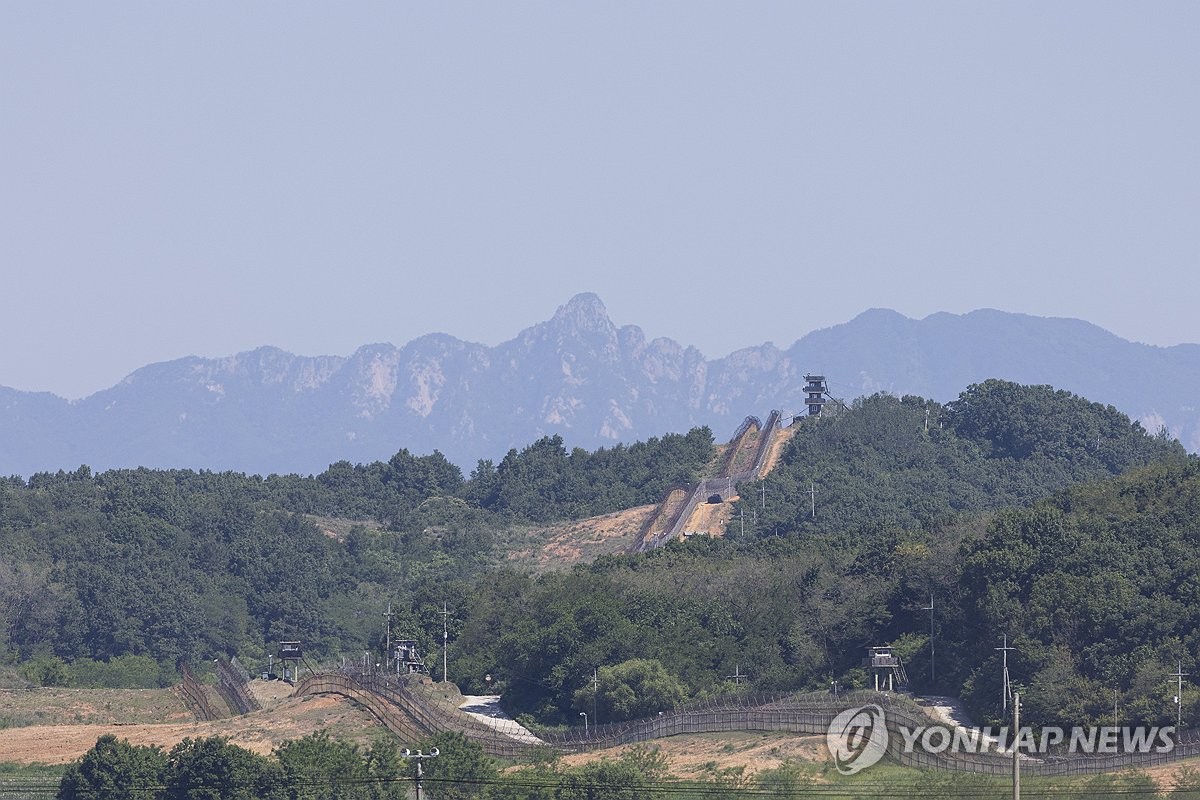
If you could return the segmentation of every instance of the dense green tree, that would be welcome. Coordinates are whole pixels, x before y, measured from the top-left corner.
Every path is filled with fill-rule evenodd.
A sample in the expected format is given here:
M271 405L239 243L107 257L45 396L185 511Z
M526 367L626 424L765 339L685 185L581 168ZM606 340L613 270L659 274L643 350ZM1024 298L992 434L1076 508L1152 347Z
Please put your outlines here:
M58 800L154 800L161 795L167 768L167 757L158 747L133 745L110 734L106 734L98 739L95 745L79 760L67 766L63 774L57 794Z
M331 739L324 730L298 739L288 741L275 750L274 757L281 767L283 787L289 800L350 800L361 796L363 786L368 777L368 766L362 754L356 746L344 741Z
M196 739L188 738L171 749L167 755L168 765L164 796L165 800L284 800L286 796L281 768L277 762L232 744L221 736Z
M682 704L689 696L687 688L654 659L632 659L610 667L603 667L598 670L596 684L584 686L574 693L575 708L587 713L595 713L607 723L646 717Z
M801 420L776 469L766 478L766 503L744 503L740 511L754 536L840 533L846 541L851 537L877 539L905 530L931 530L968 515L1009 506L1024 506L1078 482L1102 480L1131 468L1165 460L1183 461L1187 455L1177 441L1151 435L1118 411L1051 388L991 380L968 388L957 400L944 406L918 397L878 394L856 400L849 410L819 420ZM743 486L742 496L759 498L758 492ZM812 513L810 489L815 489L816 515Z
M406 765L393 741L389 739L377 739L371 746L365 756L365 764L370 782L367 796L372 800L407 800L409 796L408 789L409 784Z
M661 786L666 774L661 761L653 756L646 758L646 751L635 749L617 759L605 759L594 761L560 773L555 796L556 800L655 800L668 796Z
M482 796L489 785L497 779L498 772L495 762L486 755L479 744L454 731L448 731L436 734L421 743L420 749L425 753L438 752L437 757L421 759L426 789L429 796L435 800L468 800ZM411 774L415 775L418 760L410 759Z

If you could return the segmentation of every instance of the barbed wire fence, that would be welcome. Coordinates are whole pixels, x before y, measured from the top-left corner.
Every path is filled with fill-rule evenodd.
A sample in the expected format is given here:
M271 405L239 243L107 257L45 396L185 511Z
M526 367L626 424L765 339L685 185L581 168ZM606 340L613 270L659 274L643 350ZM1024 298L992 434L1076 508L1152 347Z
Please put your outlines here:
M208 693L204 685L198 681L187 664L180 663L181 682L179 686L179 690L186 704L200 721L211 721L219 718L219 714L210 701Z
M691 486L673 487L660 503L660 509L653 513L638 537L633 552L643 552L656 549L680 537L697 506L712 494L729 494L731 486L757 478L770 452L773 437L781 422L782 414L779 410L771 410L765 426L757 416L748 416L739 426L731 438L729 448L722 462L718 476L701 481ZM670 493L682 489L688 493L686 501L670 518L670 522L655 535L649 532L663 520L662 508L668 501ZM758 436L750 467L735 473L731 472L743 456L747 439L756 432Z
M236 658L229 660L219 658L215 660L215 664L218 678L217 685L218 691L236 714L246 714L258 710L262 707L248 690L249 675Z
M906 747L902 727L907 733L936 723L916 702L905 696L861 690L834 695L828 692L763 694L739 693L696 702L640 720L566 728L527 728L512 720L495 718L485 722L458 710L431 685L396 679L383 673L344 672L314 676L298 684L296 694L327 692L345 694L360 702L365 695L383 701L362 704L408 744L438 733L454 731L479 744L489 755L520 761L542 749L562 753L579 753L645 742L677 735L744 731L826 735L835 716L847 709L875 703L884 709L889 735L888 751L893 761L904 766L945 771L1000 775L1012 773L1012 754L956 751L928 752L918 747ZM1060 754L1022 756L1022 772L1031 776L1091 775L1125 769L1157 766L1200 755L1200 735L1182 736L1170 752L1137 752L1108 755Z

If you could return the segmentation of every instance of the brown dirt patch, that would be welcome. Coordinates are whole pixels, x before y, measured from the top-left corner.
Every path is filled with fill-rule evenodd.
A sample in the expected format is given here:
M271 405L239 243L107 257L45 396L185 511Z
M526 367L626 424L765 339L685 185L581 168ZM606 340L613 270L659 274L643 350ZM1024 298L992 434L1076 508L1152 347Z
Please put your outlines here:
M377 533L384 530L379 523L372 520L354 520L345 518L329 517L314 515L305 515L306 519L310 520L317 526L321 533L327 537L344 543L352 529L360 526L372 533Z
M683 530L715 536L723 536L729 533L737 534L737 521L733 519L732 504L741 498L736 495L723 498L723 502L718 504L699 503ZM795 433L796 428L783 428L776 431L764 462L762 475L769 474L777 464L786 444Z
M657 748L666 759L670 773L679 779L692 779L711 778L719 770L742 767L746 778L764 770L776 768L789 761L825 762L829 756L822 736L801 736L785 733L733 732L674 736L637 745L628 745L594 752L564 756L562 760L565 764L576 765L604 758L614 758L633 747Z
M111 734L135 744L154 745L169 748L188 737L225 736L235 744L265 755L284 742L324 729L332 736L365 745L380 735L382 730L370 714L342 698L334 696L277 699L272 707L251 714L208 722L141 724L110 724L40 725L0 730L0 762L24 764L63 764L77 759L93 746L100 735Z
M1151 778L1158 785L1159 789L1169 791L1176 788L1177 778L1183 771L1200 772L1200 758L1188 758L1177 762L1148 768L1141 770Z
M535 572L569 567L578 563L587 563L602 555L627 552L635 542L637 534L649 514L655 512L656 506L648 505L588 519L534 527L527 530L527 545L510 550L508 560L530 567Z
M696 507L684 528L685 532L693 532L715 536L723 536L732 517L733 503L740 498L735 495L724 499L722 503L714 503L700 502Z
M795 434L798 429L795 425L785 428L781 428L777 429L767 455L765 459L762 471L762 475L769 474L777 465L786 444Z
M526 566L536 573L570 567L579 563L589 563L599 556L628 552L636 542L637 533L652 515L658 515L663 525L687 499L687 493L681 490L672 493L661 506L643 506L584 520L529 527L516 532L508 547L508 561ZM736 496L717 504L700 503L683 529L718 536L725 534L731 522L732 512L731 504ZM769 473L777 464L784 447L797 430L793 427L776 430L764 466L763 474ZM755 454L760 433L755 431L747 435L734 460L740 463ZM707 474L711 474L731 447L727 444L718 447Z

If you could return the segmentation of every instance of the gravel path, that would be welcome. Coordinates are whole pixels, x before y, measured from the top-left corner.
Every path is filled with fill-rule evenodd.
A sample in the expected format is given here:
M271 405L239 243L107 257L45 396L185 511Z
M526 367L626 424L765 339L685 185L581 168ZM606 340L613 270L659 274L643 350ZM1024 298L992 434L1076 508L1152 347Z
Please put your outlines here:
M459 707L463 712L491 727L507 737L523 742L533 744L542 744L541 740L506 714L499 705L500 696L487 695L483 696L475 696L463 695L463 701Z

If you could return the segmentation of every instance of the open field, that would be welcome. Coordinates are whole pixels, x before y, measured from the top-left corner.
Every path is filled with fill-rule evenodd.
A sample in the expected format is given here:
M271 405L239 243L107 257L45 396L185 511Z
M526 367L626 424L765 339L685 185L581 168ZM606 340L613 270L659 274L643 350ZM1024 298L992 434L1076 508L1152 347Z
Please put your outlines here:
M630 745L589 753L564 756L562 762L569 765L577 765L603 758L616 758L626 751L637 747L657 749L666 760L670 773L680 779L711 780L725 771L741 769L743 777L750 777L764 770L775 769L786 763L797 761L809 762L818 772L826 761L828 752L823 737L772 732L736 732L683 735L662 739L638 745Z
M59 721L0 730L0 761L11 773L16 766L66 764L82 756L102 734L112 734L136 744L170 747L189 737L222 736L243 747L266 755L286 741L322 730L337 738L368 746L372 741L390 736L370 714L338 696L289 697L284 683L252 681L252 689L264 707L261 711L206 723L189 720L181 702L168 690L61 689L6 691L0 699L18 698L18 707L26 710L44 700L45 718ZM683 781L710 781L739 786L764 772L781 769L795 780L816 785L844 784L849 797L859 790L871 797L872 787L885 783L901 787L969 787L978 797L1005 796L1006 778L954 773L928 773L884 763L848 779L833 771L823 736L757 732L734 732L685 735L588 753L562 756L563 765L575 766L595 760L615 758L635 746L659 751L672 777ZM1174 789L1181 781L1194 781L1200 758L1154 768L1145 773L1162 791ZM1028 781L1031 794L1040 787L1060 789L1108 779L1093 777ZM447 710L461 699L449 691Z
M54 700L49 717L60 721L0 729L0 763L29 764L60 764L72 761L90 749L101 735L112 734L136 744L155 744L168 748L188 737L225 736L238 745L260 753L268 753L283 742L324 729L335 737L364 744L387 734L368 713L337 697L289 698L286 684L274 683L255 689L265 708L255 713L207 722L196 722L177 697L172 707L163 698L171 698L172 690L142 690L62 689L46 690L45 698ZM113 692L155 692L163 697L131 707L127 717L119 706L105 707L114 700Z
M36 725L95 724L104 725L185 722L194 718L174 689L73 689L46 687L22 689L0 689L0 742L14 728Z

